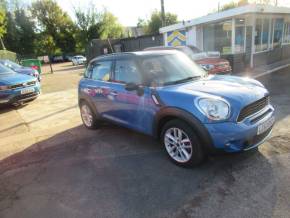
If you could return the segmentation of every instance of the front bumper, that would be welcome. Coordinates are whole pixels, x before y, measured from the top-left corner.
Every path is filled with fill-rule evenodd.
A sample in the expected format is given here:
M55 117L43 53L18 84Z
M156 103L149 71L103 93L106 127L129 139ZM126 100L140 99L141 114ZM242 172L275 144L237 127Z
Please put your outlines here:
M261 134L257 134L259 126L267 121L273 117L274 117L274 109L270 104L268 107L259 112L259 113L247 118L241 122L229 122L217 123L205 124L206 127L212 139L213 145L217 149L226 151L227 152L236 152L249 150L253 148L257 147L261 144L270 136L273 125L271 126L262 133Z
M21 94L21 90L26 88L22 88L4 91L0 91L0 104L10 104L21 103L32 100L38 97L40 93L40 87L39 85L35 85L35 86L26 87L29 88L33 88L34 90L34 91L29 93L23 94Z

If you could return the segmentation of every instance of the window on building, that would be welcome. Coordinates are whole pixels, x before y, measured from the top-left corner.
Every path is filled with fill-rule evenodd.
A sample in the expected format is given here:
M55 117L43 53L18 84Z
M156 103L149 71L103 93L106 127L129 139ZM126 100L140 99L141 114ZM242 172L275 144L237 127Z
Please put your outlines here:
M270 23L269 19L264 19L258 18L256 19L255 34L255 51L258 52L267 50L269 47L270 28Z
M290 21L289 23L285 23L284 26L284 32L283 39L283 43L288 43L286 44L290 43Z
M232 20L227 20L222 22L211 24L204 26L204 35L203 33L204 39L203 41L204 45L204 50L207 51L218 51L224 54L229 53L231 53L231 49L232 31Z
M283 18L277 18L279 19L275 19L274 29L273 42L273 47L279 46L281 44L282 40L283 26L283 22L284 24Z
M243 19L235 19L235 52L237 53L244 52L244 48L245 34L245 20Z

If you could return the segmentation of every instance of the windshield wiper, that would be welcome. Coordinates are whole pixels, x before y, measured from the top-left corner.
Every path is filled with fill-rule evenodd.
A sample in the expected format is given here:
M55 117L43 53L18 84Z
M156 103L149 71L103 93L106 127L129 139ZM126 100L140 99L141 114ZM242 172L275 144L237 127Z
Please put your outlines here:
M201 78L201 76L193 76L189 77L186 77L186 78L174 81L172 81L164 83L164 85L171 85L175 84L182 83L192 80L195 80Z

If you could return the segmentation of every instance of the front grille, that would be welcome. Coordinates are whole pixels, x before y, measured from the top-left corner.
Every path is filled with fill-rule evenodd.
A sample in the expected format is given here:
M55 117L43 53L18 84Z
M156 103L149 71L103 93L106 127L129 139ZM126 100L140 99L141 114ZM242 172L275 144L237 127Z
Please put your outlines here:
M264 108L269 104L269 96L265 96L265 97L259 100L248 105L241 110L237 120L239 122L245 119L245 118L258 112Z
M11 89L21 88L25 87L34 86L36 83L36 81L28 81L30 82L15 84L8 87Z
M24 94L20 95L14 97L12 101L18 101L28 99L34 97L35 97L39 94L37 92L33 92L33 93Z

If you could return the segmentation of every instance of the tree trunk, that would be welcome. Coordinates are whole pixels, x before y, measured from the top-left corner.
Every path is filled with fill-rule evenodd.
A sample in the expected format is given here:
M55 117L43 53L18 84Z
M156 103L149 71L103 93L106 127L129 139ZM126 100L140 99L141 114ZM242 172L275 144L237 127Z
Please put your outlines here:
M1 45L3 50L6 50L4 43L2 39L2 37L0 37Z
M51 60L49 55L49 62L51 74L53 74L53 70Z

